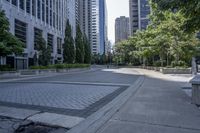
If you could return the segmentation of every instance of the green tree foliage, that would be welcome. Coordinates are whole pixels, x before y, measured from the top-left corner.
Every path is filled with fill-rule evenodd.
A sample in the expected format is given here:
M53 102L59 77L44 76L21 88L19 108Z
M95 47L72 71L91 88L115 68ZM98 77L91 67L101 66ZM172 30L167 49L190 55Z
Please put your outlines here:
M184 16L180 11L173 12L169 10L163 11L159 10L156 3L151 3L152 12L150 16L151 23L146 30L136 32L134 36L128 39L128 41L121 42L115 46L114 51L117 62L124 63L128 63L135 64L138 60L145 65L152 65L159 64L160 66L164 66L172 64L175 66L180 64L184 64L189 66L192 58L195 54L199 45L199 41L196 37L196 34L191 32L186 32L182 27L187 20ZM137 60L133 59L137 57Z
M84 63L85 51L83 37L79 24L76 29L76 37L75 41L76 47L76 63L81 63L79 64Z
M20 41L13 35L9 32L9 22L7 18L6 17L5 13L0 8L0 56L6 56L12 54L21 54L23 51L23 43Z
M42 34L40 34L38 40L36 42L36 49L38 50L39 54L38 64L41 66L48 66L50 64L51 58L51 49L48 45L47 47L47 44L45 40L42 36Z
M186 21L184 23L182 28L186 30L191 32L198 31L200 30L200 1L198 0L152 0L152 1L157 3L158 5L158 9L163 10L179 11L183 14L186 19Z
M70 64L74 63L75 61L75 50L74 41L72 35L72 31L71 26L69 22L69 20L67 20L65 32L65 37L63 47L64 51L63 49L63 54L64 62Z
M85 48L84 51L85 49L84 63L89 64L91 63L91 49L90 44L88 40L86 35L83 36L84 48Z
M97 64L104 65L108 63L109 63L108 56L105 54L100 55L99 53L97 54L92 55L92 64Z

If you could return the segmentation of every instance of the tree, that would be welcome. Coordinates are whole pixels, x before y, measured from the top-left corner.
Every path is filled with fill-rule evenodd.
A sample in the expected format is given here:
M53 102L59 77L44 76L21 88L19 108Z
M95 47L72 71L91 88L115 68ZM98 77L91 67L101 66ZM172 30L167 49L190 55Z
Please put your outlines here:
M79 24L76 29L76 37L75 41L76 47L76 62L79 63L84 63L85 50L84 45L82 33Z
M196 38L196 34L192 32L185 32L183 26L187 19L181 11L176 11L164 10L166 11L159 10L157 3L151 3L151 7L152 11L150 17L151 22L148 26L146 30L137 31L134 36L129 38L127 41L121 42L114 47L115 60L119 63L129 63L136 64L133 62L140 60L144 65L148 65L165 66L170 64L173 66L181 66L179 65L189 66L192 58L198 50L199 43L199 39Z
M0 56L6 56L12 54L21 54L23 51L23 46L24 44L22 42L9 32L9 22L7 18L6 17L5 13L0 8Z
M182 29L184 29L186 31L192 32L199 31L200 29L200 1L198 0L151 0L156 3L157 3L159 11L160 10L170 10L174 12L176 11L180 11L184 16L186 19L184 23L183 24Z
M42 34L40 34L39 37L36 42L36 49L38 50L39 54L38 64L42 66L46 66L50 64L51 58L51 50L50 46L47 46L47 44L45 40L42 36Z
M71 27L69 21L70 20L67 20L65 32L65 37L63 47L64 50L63 53L64 62L67 63L71 64L74 63L75 59L75 51L74 40L73 40Z
M88 40L86 35L83 36L84 48L85 48L84 51L85 49L84 63L89 64L91 63L91 51L90 42Z

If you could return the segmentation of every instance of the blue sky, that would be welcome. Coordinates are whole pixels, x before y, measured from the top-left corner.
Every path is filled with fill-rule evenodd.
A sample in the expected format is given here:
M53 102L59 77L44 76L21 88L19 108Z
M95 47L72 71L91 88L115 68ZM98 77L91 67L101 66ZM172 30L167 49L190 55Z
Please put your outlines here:
M115 23L115 19L120 16L127 16L128 18L129 14L129 0L106 0L107 4L108 14L108 35L109 41L110 39L113 44L115 40L115 28L114 30Z

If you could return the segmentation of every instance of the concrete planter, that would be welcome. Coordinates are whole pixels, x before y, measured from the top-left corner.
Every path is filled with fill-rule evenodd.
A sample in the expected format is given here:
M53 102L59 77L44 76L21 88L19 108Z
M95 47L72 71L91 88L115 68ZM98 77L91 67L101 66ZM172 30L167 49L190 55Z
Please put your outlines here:
M61 73L66 72L77 72L90 69L91 68L73 68L69 69L58 69L55 71Z
M166 74L191 74L192 73L191 68L161 68L160 71L161 73Z
M55 73L56 71L56 69L46 69L42 70L38 70L39 72L39 74L51 73Z
M192 85L192 103L200 106L200 75L198 75L194 77L190 82Z
M156 71L160 71L160 67L154 67L155 72Z
M0 78L6 78L15 77L19 77L20 75L20 73L15 71L6 71L4 72L0 72Z
M61 73L68 72L68 69L56 69L56 72Z
M60 73L73 72L77 72L86 70L90 69L90 67L88 68L79 68L63 69L48 69L32 70L20 70L16 72L17 71L9 72L11 71L5 72L0 72L0 78L12 78L19 77L21 75L37 75L41 74L56 73Z
M39 70L20 70L19 73L20 71L20 75L35 75L39 74Z

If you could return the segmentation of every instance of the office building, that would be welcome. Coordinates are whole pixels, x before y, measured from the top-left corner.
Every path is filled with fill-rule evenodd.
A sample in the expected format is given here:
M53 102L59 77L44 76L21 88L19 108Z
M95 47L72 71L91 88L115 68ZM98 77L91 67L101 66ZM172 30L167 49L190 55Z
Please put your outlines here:
M67 20L68 18L72 29L72 35L74 39L76 36L76 7L75 9L76 5L76 1L74 0L67 0Z
M124 16L120 16L122 17L116 18L115 23L115 43L117 43L124 40L127 40L130 35L129 24L129 18Z
M105 52L105 46L107 43L107 14L106 1L104 0L76 0L76 2L77 24L79 24L83 33L87 36L89 41L90 41L91 46L91 50L93 54L104 54Z
M149 20L148 15L150 14L150 10L149 1L147 0L129 0L129 7L130 23L130 34L133 35L137 30L141 30L146 29L147 25L149 24Z
M8 19L10 23L10 32L22 41L25 45L24 52L22 56L11 56L7 57L7 64L10 64L14 68L21 69L25 69L29 66L34 65L34 56L38 57L38 53L35 44L39 34L42 34L44 38L47 42L47 45L50 46L52 51L51 56L51 64L62 62L62 45L64 37L65 25L67 17L67 0L0 0L0 4L2 8L5 12Z
M106 1L104 0L99 0L99 32L100 30L99 35L100 43L99 41L100 45L100 49L99 53L102 55L103 54L105 54L106 48L107 43L108 45L107 30L108 27L106 26L108 25L107 20L108 22L107 17L107 8Z

